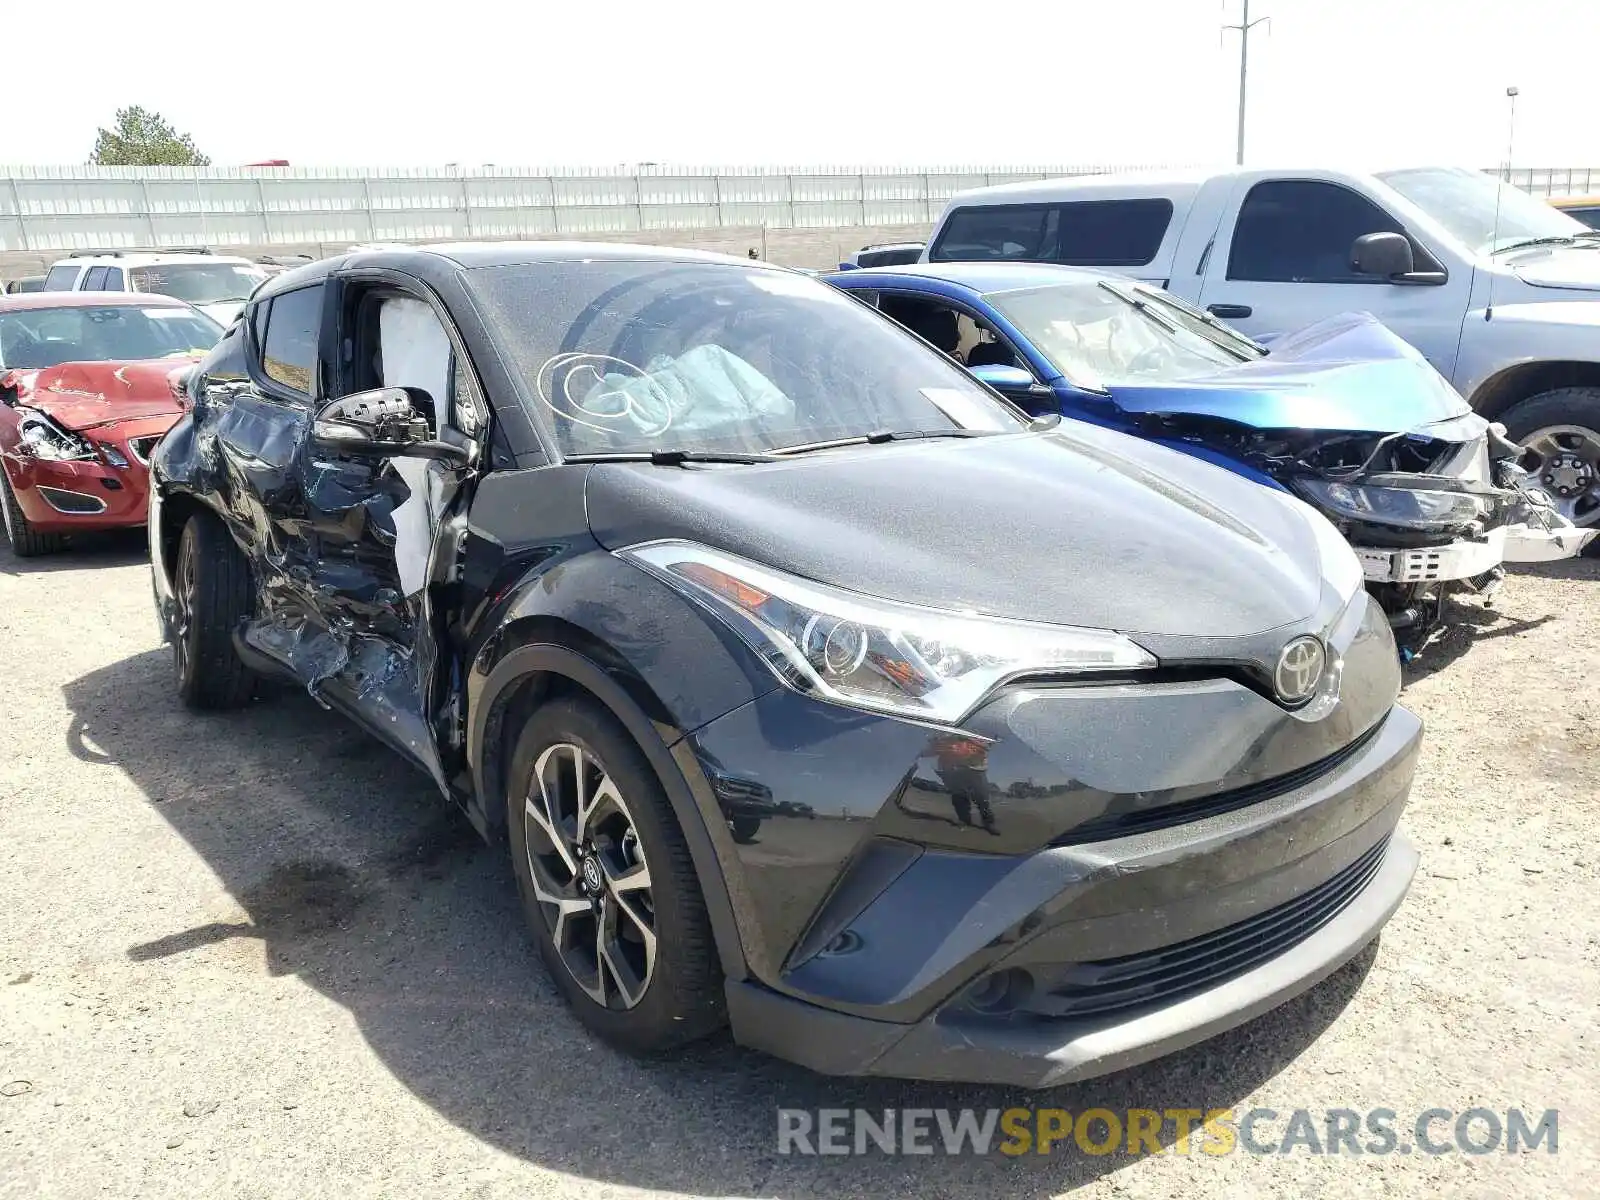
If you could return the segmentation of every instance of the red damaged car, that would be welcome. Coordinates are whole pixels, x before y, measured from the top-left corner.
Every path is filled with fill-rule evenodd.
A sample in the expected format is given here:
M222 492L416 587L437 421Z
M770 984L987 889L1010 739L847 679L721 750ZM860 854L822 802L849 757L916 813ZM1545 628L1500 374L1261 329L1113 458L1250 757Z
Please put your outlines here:
M43 292L0 296L0 517L14 553L26 557L57 550L71 533L140 526L146 522L149 453L182 413L180 376L222 336L222 326L184 302L158 295L97 292Z

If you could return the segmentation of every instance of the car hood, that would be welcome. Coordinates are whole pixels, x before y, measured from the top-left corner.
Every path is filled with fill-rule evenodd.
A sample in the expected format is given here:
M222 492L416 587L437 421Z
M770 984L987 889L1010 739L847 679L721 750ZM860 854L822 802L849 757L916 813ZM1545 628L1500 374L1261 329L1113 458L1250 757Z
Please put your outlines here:
M33 370L14 370L8 374L18 389L18 403L45 413L65 428L85 432L122 423L153 418L176 418L183 410L174 392L172 375L196 362L198 358L165 358L157 360L126 362L80 362Z
M1332 317L1273 341L1268 357L1170 381L1111 383L1106 388L1122 411L1140 414L1181 414L1221 418L1257 428L1379 433L1408 432L1431 426L1431 435L1464 441L1483 433L1483 422L1472 417L1465 401L1422 355L1368 314L1354 313Z
M596 464L586 480L591 532L609 550L662 538L684 538L843 589L935 608L1160 635L1234 638L1310 618L1322 598L1322 566L1309 512L1299 502L1190 456L1099 427L1070 423L1050 432L858 447L761 465L668 467L639 464Z
M225 302L200 305L195 306L226 328L234 322L242 311L246 301L230 301Z
M1534 287L1600 291L1600 241L1586 240L1583 244L1573 247L1538 247L1515 253L1506 262L1522 281Z

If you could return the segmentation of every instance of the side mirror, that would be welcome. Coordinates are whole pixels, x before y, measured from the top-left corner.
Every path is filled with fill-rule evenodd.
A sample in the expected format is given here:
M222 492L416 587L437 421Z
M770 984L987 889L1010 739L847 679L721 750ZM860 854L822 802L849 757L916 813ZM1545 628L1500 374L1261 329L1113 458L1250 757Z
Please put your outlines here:
M994 364L987 364L968 368L969 373L975 378L996 390L1006 394L1032 393L1038 385L1030 372L1017 366Z
M431 440L431 424L417 409L433 407L428 392L415 388L390 387L362 391L328 402L315 414L311 436L317 449L337 456L376 459L399 457L429 458L456 466L467 466L471 461L471 450L452 443Z
M1414 254L1410 241L1402 234L1390 232L1377 232L1358 237L1353 243L1351 253L1351 265L1355 273L1389 279L1411 275L1415 269Z

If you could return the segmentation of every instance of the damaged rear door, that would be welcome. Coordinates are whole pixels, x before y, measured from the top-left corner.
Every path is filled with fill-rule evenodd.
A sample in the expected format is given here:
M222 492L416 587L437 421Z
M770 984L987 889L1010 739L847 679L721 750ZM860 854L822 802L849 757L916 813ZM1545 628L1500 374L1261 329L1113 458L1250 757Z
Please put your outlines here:
M284 567L264 590L267 612L244 633L247 644L293 674L318 701L338 707L426 769L446 792L454 767L440 759L440 741L451 741L449 701L456 670L438 589L448 588L454 576L455 540L447 534L468 498L487 410L446 310L420 282L387 269L329 276L317 312L316 365L305 381L312 416L298 439L294 485L272 500ZM372 444L343 447L319 435L343 401L398 393L379 389L403 389L406 422L433 451L430 455L374 452ZM277 296L266 319L263 369L272 374L278 307L292 292Z

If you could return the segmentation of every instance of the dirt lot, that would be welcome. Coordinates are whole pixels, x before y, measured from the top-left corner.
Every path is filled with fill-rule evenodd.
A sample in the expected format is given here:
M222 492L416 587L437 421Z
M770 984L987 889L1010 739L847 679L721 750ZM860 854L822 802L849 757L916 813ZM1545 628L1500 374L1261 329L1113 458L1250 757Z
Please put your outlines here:
M1600 1194L1596 1005L1600 1003L1600 855L1592 834L1600 814L1599 565L1568 565L1512 580L1495 611L1464 610L1465 626L1411 675L1406 701L1426 716L1430 733L1406 825L1425 855L1415 888L1376 948L1297 1002L1214 1042L1136 1071L1033 1098L987 1090L825 1080L717 1042L678 1062L636 1065L589 1041L562 1007L525 941L506 866L387 752L297 694L278 697L233 716L197 720L176 705L156 637L142 549L137 537L25 564L0 547L0 654L6 711L0 786L0 1196L597 1196L654 1193L723 1196L1045 1197L1079 1189L1082 1196L1571 1196ZM1559 1154L1344 1157L1161 1156L807 1159L777 1155L775 1107L1003 1106L1022 1099L1066 1107L1394 1108L1403 1122L1427 1107L1560 1109Z

